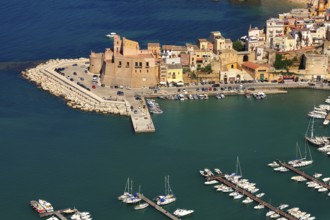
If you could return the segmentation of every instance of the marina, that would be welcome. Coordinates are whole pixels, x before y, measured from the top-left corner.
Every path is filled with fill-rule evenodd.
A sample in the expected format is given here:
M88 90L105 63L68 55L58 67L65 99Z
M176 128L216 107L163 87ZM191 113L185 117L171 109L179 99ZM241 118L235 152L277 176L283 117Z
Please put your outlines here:
M311 176L293 167L286 163L279 161L277 161L277 163L286 168L299 175L303 177L307 180L311 181L326 189L328 190L326 191L330 190L330 185L319 179L313 176Z
M212 176L208 177L208 180L216 180L220 182L233 189L234 189L242 195L243 195L258 203L258 204L268 208L269 209L275 213L272 214L277 214L290 220L295 220L299 219L295 217L272 205L271 204L264 201L248 191L243 189L237 185L227 180L221 175L214 175L216 176Z

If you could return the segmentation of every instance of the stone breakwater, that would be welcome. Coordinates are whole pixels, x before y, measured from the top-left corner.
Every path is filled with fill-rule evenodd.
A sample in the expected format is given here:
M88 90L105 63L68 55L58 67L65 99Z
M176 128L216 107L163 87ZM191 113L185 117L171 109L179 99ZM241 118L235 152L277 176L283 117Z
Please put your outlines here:
M37 84L41 88L46 91L47 91L56 96L61 97L66 101L68 106L85 111L91 112L95 112L103 114L115 114L129 116L130 114L130 105L126 100L120 101L113 101L105 100L70 81L63 76L55 72L55 68L60 67L71 65L78 62L88 62L88 60L84 58L78 59L62 59L50 60L44 63L40 64L34 68L28 69L22 72L22 76L27 79Z

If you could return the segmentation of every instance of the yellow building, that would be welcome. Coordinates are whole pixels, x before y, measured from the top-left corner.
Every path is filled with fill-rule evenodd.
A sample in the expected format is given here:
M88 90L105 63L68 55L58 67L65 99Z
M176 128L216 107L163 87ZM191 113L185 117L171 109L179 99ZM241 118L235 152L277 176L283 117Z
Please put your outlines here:
M242 65L242 67L253 79L258 80L271 80L278 79L278 76L275 74L269 73L269 69L272 67L266 64L258 64L251 62L244 62Z
M183 70L181 64L167 64L167 83L173 83L178 84L178 83L183 85Z

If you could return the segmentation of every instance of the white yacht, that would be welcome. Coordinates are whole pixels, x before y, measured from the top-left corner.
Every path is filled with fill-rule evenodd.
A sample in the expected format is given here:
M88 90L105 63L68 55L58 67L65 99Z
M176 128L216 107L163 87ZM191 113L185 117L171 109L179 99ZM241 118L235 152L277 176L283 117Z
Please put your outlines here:
M254 206L254 209L260 210L258 209L264 209L264 205L260 204L256 205L258 206Z
M138 205L134 206L135 211L136 210L140 210L148 207L150 205L147 203L139 203Z
M247 204L251 203L254 201L250 198L248 197L242 201L242 203Z
M193 213L195 211L193 210L179 209L177 209L173 214L179 217L182 217Z
M49 220L59 220L57 217L53 216L49 218L46 219Z
M242 194L238 193L237 195L232 198L236 199L240 199L244 196Z
M290 206L287 204L281 204L278 208L281 210L285 209L286 208Z
M264 196L266 194L264 193L260 193L255 196L258 198L260 198Z
M54 210L53 206L48 202L44 200L40 199L38 201L41 206L47 211L45 212L53 212Z
M106 37L111 38L112 38L117 34L115 32L111 32L111 33L106 35Z
M318 178L319 178L324 174L319 173L315 173L313 176L313 177Z
M268 166L271 166L269 167L275 168L280 166L276 161L272 161L274 162L268 164Z
M216 180L212 180L204 182L205 185L209 185L216 184L219 182Z
M291 179L298 182L303 182L308 180L302 176L294 176L292 177L291 178Z

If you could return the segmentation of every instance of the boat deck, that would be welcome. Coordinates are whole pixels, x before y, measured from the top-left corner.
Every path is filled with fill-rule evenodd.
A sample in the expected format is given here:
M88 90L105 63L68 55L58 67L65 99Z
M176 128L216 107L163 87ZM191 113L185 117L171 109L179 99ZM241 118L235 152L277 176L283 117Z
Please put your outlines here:
M318 179L303 172L293 167L286 163L279 161L276 162L278 163L282 166L298 174L311 181L315 182L323 187L328 189L329 191L330 189L330 185L329 185Z
M146 197L142 194L138 194L138 195L140 198L151 206L155 208L155 209L163 214L169 218L173 220L181 220L175 216L152 201Z
M244 195L248 197L258 203L263 205L269 209L273 211L281 216L286 218L289 220L298 220L297 218L270 204L257 197L253 194L233 183L225 179L224 177L220 175L216 175L216 176L209 177L209 180L217 180L222 183Z

